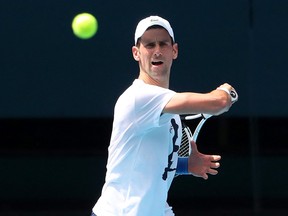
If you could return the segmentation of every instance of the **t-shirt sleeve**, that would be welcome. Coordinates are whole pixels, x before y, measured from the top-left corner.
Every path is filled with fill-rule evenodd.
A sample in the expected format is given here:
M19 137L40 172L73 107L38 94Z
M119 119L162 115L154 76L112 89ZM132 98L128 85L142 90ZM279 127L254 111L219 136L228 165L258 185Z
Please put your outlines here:
M138 118L137 119L137 123L143 127L142 129L146 129L151 127L155 127L159 126L159 121L163 110L166 105L176 93L174 91L156 86L149 85L145 85L140 89L142 92L136 96L135 105Z

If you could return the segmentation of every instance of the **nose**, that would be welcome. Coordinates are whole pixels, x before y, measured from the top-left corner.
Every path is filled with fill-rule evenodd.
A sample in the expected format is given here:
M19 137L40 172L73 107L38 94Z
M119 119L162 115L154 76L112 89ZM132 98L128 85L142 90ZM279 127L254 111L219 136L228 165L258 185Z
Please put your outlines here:
M154 54L156 57L160 57L162 55L161 51L161 47L158 45L156 45Z
M156 52L154 53L155 57L160 57L161 55L161 53L160 52Z

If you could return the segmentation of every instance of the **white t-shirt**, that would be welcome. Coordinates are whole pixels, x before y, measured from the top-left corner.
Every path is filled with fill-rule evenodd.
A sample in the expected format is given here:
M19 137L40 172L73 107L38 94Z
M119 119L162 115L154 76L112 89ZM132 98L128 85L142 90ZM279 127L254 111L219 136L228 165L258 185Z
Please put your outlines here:
M119 98L115 106L113 127L109 149L106 177L101 196L94 207L93 212L98 216L168 216L175 215L167 203L167 194L175 174L178 157L177 153L181 138L181 125L179 115L171 114L162 114L162 110L175 93L174 91L156 86L147 84L140 80L136 79L133 83Z

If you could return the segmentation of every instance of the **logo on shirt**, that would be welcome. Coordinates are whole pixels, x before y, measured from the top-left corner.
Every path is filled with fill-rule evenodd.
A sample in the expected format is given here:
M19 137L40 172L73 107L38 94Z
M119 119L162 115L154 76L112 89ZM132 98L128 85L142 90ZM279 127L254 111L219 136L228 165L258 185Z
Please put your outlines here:
M174 131L174 136L172 138L173 150L168 156L168 165L164 170L164 174L163 172L162 178L165 182L166 181L168 176L168 172L171 172L176 170L176 168L171 168L173 161L172 162L173 156L173 154L176 152L178 152L179 147L176 143L176 142L178 138L178 130L179 126L176 122L174 118L172 119L171 120L171 128L170 130Z

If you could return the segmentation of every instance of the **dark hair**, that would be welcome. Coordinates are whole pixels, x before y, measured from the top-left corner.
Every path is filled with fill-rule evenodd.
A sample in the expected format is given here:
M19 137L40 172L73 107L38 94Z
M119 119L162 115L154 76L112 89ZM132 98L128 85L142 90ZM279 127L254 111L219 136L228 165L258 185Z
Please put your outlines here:
M146 31L152 29L165 29L167 31L163 26L158 25L154 25L149 27L146 29ZM136 46L139 47L140 46L140 42L141 38L140 36L137 40ZM170 36L172 45L174 44L173 38Z

